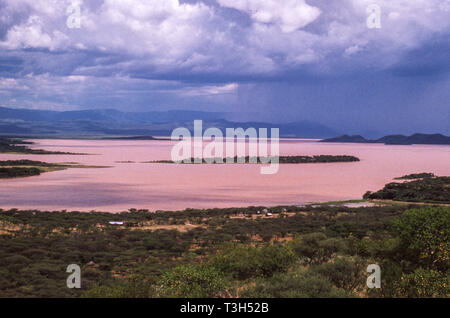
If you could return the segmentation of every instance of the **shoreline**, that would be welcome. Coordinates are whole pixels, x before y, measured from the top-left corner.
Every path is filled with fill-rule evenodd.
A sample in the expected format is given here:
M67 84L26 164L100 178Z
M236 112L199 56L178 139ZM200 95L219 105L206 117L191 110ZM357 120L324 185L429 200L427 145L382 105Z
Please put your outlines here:
M185 213L190 211L205 212L219 211L220 212L235 210L242 211L259 209L260 210L276 211L282 209L305 209L327 208L337 208L341 207L346 208L352 208L356 209L377 207L414 205L427 206L438 206L449 207L450 204L444 203L411 202L387 200L358 200L353 200L334 201L316 202L312 202L305 204L291 205L293 204L281 205L275 205L271 206L261 205L239 206L202 208L193 208L189 207L184 209L172 210L161 209L157 210L152 210L141 208L131 208L117 212L112 212L100 210L81 211L74 209L45 209L9 208L0 207L0 213L8 211L24 212L53 213L76 213L116 215L124 214L143 213L155 214L166 213Z

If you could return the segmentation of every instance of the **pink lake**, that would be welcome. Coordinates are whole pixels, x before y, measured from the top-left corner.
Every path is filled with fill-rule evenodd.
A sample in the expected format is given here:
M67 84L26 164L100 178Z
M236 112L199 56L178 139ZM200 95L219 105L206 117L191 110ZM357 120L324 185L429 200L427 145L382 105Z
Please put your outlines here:
M35 140L34 148L57 151L88 153L93 155L30 155L0 154L0 160L28 159L50 162L76 162L87 165L111 166L111 168L93 169L74 169L45 173L40 176L0 181L0 208L6 209L10 208L48 210L89 211L93 210L111 212L125 211L131 208L155 210L178 210L188 208L240 207L254 205L295 205L313 202L360 199L365 192L377 190L395 178L406 174L422 172L432 172L438 175L450 175L450 146L421 145L405 146L374 144L319 143L313 140L283 140L280 145L280 155L352 155L360 158L361 162L312 164L290 164L280 165L278 173L273 175L260 175L260 165L243 164L205 165L148 164L143 161L169 159L174 142L168 141L80 140ZM118 161L133 161L133 163L118 163Z

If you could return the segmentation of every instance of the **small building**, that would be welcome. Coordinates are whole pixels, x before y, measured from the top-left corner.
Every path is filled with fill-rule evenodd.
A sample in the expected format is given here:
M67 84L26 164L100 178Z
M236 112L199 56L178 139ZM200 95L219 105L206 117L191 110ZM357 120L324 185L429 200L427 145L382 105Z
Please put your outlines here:
M267 217L271 217L274 215L272 213L268 212L266 214Z
M125 222L115 221L110 221L109 224L112 225L123 225L124 223Z

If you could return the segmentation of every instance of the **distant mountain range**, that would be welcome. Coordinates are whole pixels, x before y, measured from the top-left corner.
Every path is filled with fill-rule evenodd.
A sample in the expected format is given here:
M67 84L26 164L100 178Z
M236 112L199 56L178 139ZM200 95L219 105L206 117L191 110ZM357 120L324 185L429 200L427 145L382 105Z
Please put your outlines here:
M275 124L260 122L234 122L226 120L226 113L176 110L155 112L124 112L112 109L72 111L58 111L23 109L16 109L0 107L0 135L17 136L58 137L121 136L170 136L173 130L178 127L186 127L192 131L194 120L201 119L204 123L204 129L211 127L216 127L220 129L241 127L245 129L249 127L262 128L280 128L280 137L315 138L326 138L336 136L339 132L321 124L305 121L283 124Z
M88 110L74 111L55 111L43 110L21 109L16 109L0 107L0 120L8 119L13 120L18 120L40 122L82 121L85 120L107 122L128 122L145 123L149 122L154 123L163 123L181 121L192 121L200 118L204 120L215 120L224 118L225 114L221 113L210 112L174 110L170 111L136 112L123 112L113 109Z
M321 142L351 143L381 143L389 145L401 145L424 144L450 145L450 137L439 134L422 134L418 133L410 136L398 135L390 135L374 140L365 139L365 138L359 135L352 135L354 136L345 135L338 137L321 140Z

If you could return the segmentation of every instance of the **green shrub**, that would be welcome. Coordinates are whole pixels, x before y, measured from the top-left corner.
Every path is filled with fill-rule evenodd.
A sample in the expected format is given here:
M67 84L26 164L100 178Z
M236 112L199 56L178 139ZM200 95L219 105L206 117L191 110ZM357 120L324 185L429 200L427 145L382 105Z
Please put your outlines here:
M427 207L425 208L415 209L407 211L398 219L393 221L393 226L398 235L400 242L399 251L403 253L405 258L418 265L431 269L439 269L443 270L448 268L450 260L449 258L450 252L450 208L446 207Z
M257 279L256 284L248 287L241 293L240 297L255 298L314 298L337 297L347 297L352 295L334 287L333 287L332 283L325 277L313 272L300 270L293 272L274 275L272 278L266 279Z
M433 270L420 268L409 274L403 275L401 279L400 288L400 294L409 298L414 297L450 297L450 272L444 273Z
M254 247L235 244L231 244L224 248L213 260L213 265L224 273L240 280L243 280L254 277L271 277L274 273L286 271L292 265L296 258L295 255L290 248L280 245L266 244L261 247Z
M367 275L366 270L368 263L358 256L351 257L347 256L345 257L339 257L333 260L332 262L323 264L312 268L313 271L325 277L338 288L351 292L363 290L366 286L366 281Z
M117 282L109 286L101 286L96 284L82 294L82 297L87 298L149 298L155 296L155 291L153 286L142 277L138 276L134 276L129 279L130 280Z
M292 249L300 258L304 263L312 265L317 264L321 264L329 260L339 251L344 250L344 244L342 240L335 238L327 238L326 234L320 233L311 233L304 236L290 243Z
M222 272L209 265L182 265L177 267L172 271L164 273L159 284L160 288L159 293L160 297L183 298L200 298L217 297L226 291L226 284Z

